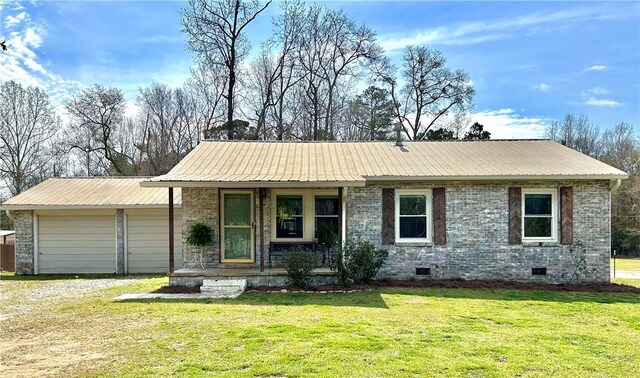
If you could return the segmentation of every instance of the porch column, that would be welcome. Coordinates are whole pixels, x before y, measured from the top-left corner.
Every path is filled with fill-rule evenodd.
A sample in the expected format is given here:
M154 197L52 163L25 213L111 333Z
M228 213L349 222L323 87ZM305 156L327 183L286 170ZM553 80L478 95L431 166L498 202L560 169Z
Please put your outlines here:
M169 273L174 273L174 206L173 187L168 187L169 207Z
M264 231L265 233L264 224L264 197L266 197L266 189L261 188L258 190L259 200L259 220L260 238L259 242L260 262L260 271L263 272L264 270Z
M339 206L338 213L338 245L342 246L343 240L343 217L344 217L343 213L344 209L343 202L343 188L339 186L338 191L338 208Z

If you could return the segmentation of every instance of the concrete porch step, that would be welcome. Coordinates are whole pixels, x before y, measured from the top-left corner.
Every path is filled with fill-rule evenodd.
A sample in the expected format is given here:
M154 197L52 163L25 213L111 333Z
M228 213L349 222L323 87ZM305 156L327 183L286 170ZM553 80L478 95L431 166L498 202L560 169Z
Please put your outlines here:
M205 293L220 298L235 298L244 292L247 286L247 282L246 278L221 278L217 279L204 279L201 287L200 288L201 293Z

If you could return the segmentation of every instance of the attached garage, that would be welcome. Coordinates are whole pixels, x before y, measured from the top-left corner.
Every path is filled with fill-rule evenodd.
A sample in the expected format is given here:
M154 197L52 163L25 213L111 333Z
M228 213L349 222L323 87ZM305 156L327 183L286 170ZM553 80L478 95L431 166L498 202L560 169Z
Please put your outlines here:
M69 213L57 214L45 213L37 215L38 245L38 251L39 273L45 274L60 273L115 273L117 268L116 231L116 224L115 211L111 211L111 214L93 214L89 211L77 211Z
M127 262L126 271L130 273L151 273L168 272L169 258L167 248L169 242L168 231L169 224L167 211L134 209L125 211L126 222L126 248ZM180 241L182 232L181 210L176 210L174 220L174 239ZM182 243L176 243L174 251L174 258L178 265L182 262Z
M48 180L6 201L2 206L14 219L16 226L16 250L21 257L16 260L17 273L34 274L71 274L94 273L114 274L139 273L165 273L169 271L169 239L168 190L164 188L142 188L139 183L146 178L81 178L65 179L57 178ZM176 269L182 267L182 235L181 192L177 187L174 191L174 260Z

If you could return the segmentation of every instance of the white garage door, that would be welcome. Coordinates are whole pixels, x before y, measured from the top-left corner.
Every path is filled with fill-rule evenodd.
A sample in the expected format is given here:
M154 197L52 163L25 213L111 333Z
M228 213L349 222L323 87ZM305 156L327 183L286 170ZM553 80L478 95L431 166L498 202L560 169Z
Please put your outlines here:
M157 211L132 210L127 212L127 253L128 263L127 269L129 273L167 273L169 268L169 258L168 245L169 241L168 230L169 224L167 210ZM182 267L182 219L180 210L176 208L174 219L174 235L175 241L174 258L175 270Z
M116 265L115 215L38 215L38 254L39 273L115 273Z

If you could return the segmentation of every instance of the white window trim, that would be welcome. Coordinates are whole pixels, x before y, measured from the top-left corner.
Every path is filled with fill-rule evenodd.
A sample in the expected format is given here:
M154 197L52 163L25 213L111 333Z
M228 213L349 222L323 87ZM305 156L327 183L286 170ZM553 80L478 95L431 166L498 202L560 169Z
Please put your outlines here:
M271 240L279 242L311 242L315 240L315 235L314 231L315 227L315 196L320 195L338 195L337 189L333 190L295 189L271 189ZM303 198L303 234L302 238L276 238L276 219L277 215L276 208L277 202L276 200L278 195L301 195Z
M558 228L558 196L557 189L522 189L521 210L521 222L522 242L557 242ZM528 194L550 194L552 205L551 214L552 218L551 223L551 237L525 237L525 196Z
M432 190L401 190L395 189L395 243L431 243L432 241L433 226L432 215ZM424 195L426 198L426 213L427 223L426 238L400 238L400 195Z

